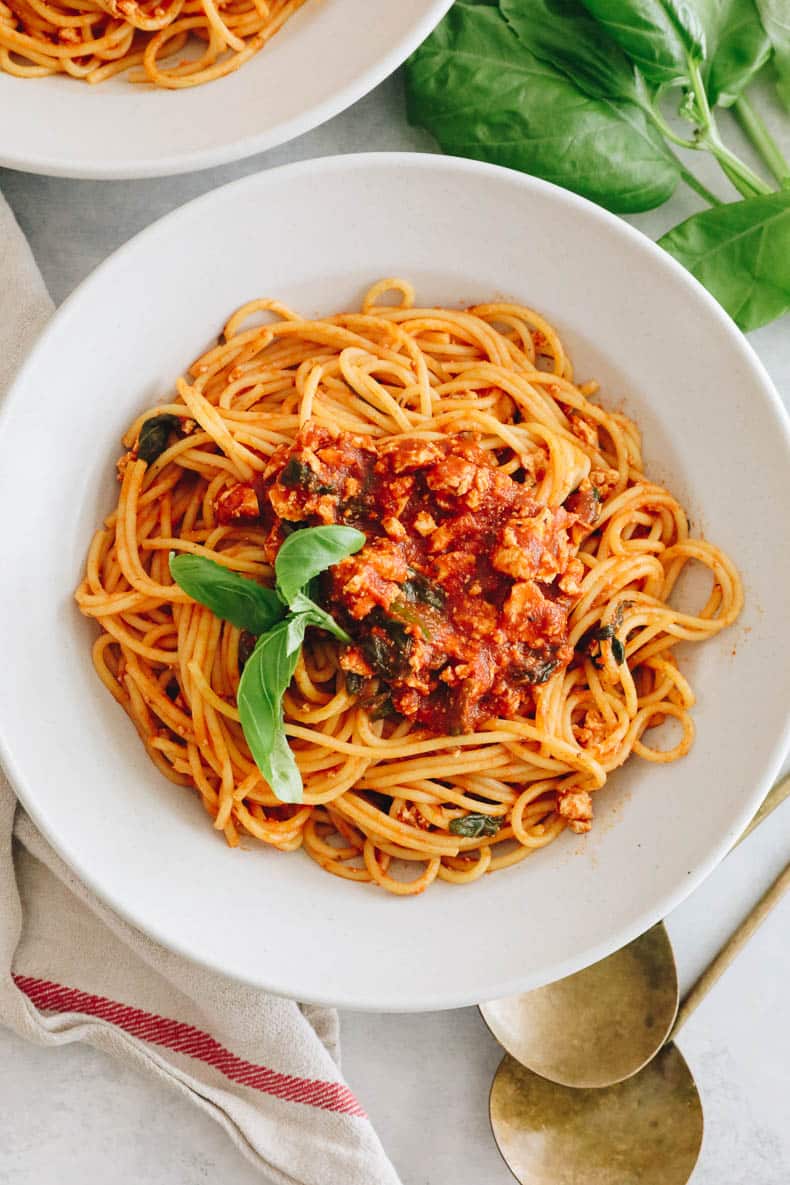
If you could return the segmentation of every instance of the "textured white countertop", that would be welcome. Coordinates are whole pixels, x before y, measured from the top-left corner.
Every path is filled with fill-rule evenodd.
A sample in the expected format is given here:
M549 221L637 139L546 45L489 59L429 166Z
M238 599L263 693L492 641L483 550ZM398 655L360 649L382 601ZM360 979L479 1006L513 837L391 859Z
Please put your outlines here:
M117 1184L186 1185L209 1180L231 1185L252 1185L262 1179L235 1151L222 1131L186 1102L92 1049L74 1045L50 1051L31 1047L0 1028L0 1185L87 1185L110 1178ZM411 1016L342 1014L344 1072L372 1118L406 1185L505 1185L513 1180L491 1139L487 1113L488 1090L501 1053L473 1009ZM693 1185L789 1185L790 1162L790 896L772 916L687 1025L678 1042L697 1079L705 1112L705 1138ZM238 164L182 177L119 183L66 181L0 171L0 186L26 232L54 299L60 302L90 270L130 236L172 208L227 181L287 161L360 150L432 150L429 138L406 124L398 75L345 114L286 146ZM790 802L728 859L668 921L684 988L689 985L790 857ZM790 399L790 318L752 334L752 340L787 403ZM697 208L697 199L687 190L662 209L631 220L654 237ZM723 193L713 168L707 168L704 179ZM788 661L779 646L776 661ZM781 137L790 150L790 132Z

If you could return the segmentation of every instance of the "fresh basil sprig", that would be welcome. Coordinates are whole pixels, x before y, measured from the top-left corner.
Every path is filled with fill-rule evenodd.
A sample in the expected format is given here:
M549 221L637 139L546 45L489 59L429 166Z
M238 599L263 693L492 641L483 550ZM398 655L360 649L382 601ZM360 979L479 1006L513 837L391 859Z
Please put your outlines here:
M743 90L771 59L779 76L779 94L790 109L790 0L459 0L410 60L405 74L409 121L427 127L446 151L519 169L566 187L618 213L637 213L664 203L682 178L712 208L695 215L662 239L661 244L685 264L690 253L697 263L691 269L745 331L755 328L787 312L790 265L783 217L765 216L767 202L777 211L790 187L790 166ZM724 205L675 154L674 146L711 153L743 201ZM730 107L779 187L778 192L726 144L716 119L716 107ZM668 117L674 100L677 115L694 125L687 133ZM704 241L704 264L698 261L697 248Z
M169 566L174 581L195 600L240 629L259 636L243 670L238 688L237 701L242 728L253 758L275 795L283 802L300 802L303 791L302 780L285 733L282 700L293 676L307 627L322 628L343 642L351 641L347 633L309 595L311 582L324 571L361 548L366 540L364 533L349 527L324 526L296 531L282 544L275 561L275 590L269 589L204 557L171 553Z

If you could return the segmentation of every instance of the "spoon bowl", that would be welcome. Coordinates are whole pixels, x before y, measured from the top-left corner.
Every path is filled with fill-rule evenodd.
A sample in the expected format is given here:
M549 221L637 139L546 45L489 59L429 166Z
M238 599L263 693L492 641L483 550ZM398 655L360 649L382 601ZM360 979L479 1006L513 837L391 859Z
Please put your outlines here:
M481 1004L480 1011L493 1036L514 1059L556 1084L593 1089L620 1082L637 1072L664 1043L672 1027L678 1007L678 979L673 951L665 926L660 922L630 944L586 969L534 991Z
M522 1185L622 1185L635 1181L642 1185L685 1185L698 1159L703 1135L703 1112L696 1085L683 1056L674 1044L668 1046L635 1078L601 1089L574 1089L546 1080L506 1055L497 1070L490 1093L490 1120L496 1143L511 1172Z

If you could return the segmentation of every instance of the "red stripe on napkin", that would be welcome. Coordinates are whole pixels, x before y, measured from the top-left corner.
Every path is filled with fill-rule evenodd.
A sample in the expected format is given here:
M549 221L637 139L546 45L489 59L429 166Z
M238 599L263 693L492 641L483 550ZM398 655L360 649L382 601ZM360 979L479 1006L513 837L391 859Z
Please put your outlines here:
M303 1078L277 1072L239 1057L221 1045L209 1034L190 1025L76 989L33 977L14 975L15 984L39 1010L49 1012L74 1012L88 1015L115 1025L139 1039L197 1059L214 1067L232 1081L284 1100L365 1118L366 1114L353 1093L343 1084Z

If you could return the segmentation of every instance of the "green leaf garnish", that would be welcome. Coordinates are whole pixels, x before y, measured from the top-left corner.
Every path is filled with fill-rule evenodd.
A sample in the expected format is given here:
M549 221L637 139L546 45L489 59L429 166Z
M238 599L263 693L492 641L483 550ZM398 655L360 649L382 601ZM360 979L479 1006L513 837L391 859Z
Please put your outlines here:
M292 803L301 801L303 790L302 778L285 735L282 698L289 685L296 667L307 622L303 618L289 618L279 623L260 639L244 668L238 689L237 702L244 735L256 764L280 801Z
M300 802L303 791L302 779L285 735L282 700L293 676L307 627L324 629L342 642L351 642L348 633L309 596L310 582L331 566L363 547L367 537L356 529L340 526L302 528L285 539L275 560L276 592L205 557L171 553L169 564L174 581L195 600L249 635L260 635L250 654L248 640L239 646L240 663L243 667L237 699L243 732L255 762L276 796L283 802Z
M286 605L317 576L343 559L361 549L367 540L364 533L352 527L328 525L301 529L289 535L280 548L275 561L276 588Z
M453 834L467 838L477 838L483 836L494 836L501 828L501 819L483 813L470 813L470 814L451 820L449 824L449 831Z
M443 609L446 601L446 595L443 589L421 574L415 573L401 585L401 594L406 601L421 602L437 609Z
M347 632L336 622L332 616L315 603L312 599L302 592L297 592L290 602L291 613L306 617L309 625L325 630L342 642L349 643L351 639Z
M265 633L284 616L285 608L274 590L266 587L203 556L171 553L169 560L170 573L177 585L193 599L212 611L216 616L228 621L239 629L257 635Z
M179 417L168 413L161 413L147 419L141 427L136 451L138 458L149 464L156 460L167 448L170 434L181 427L181 421Z
M431 639L431 633L422 615L416 610L409 607L409 605L402 601L394 601L390 607L390 614L404 622L413 625L418 628L423 638L427 641Z

